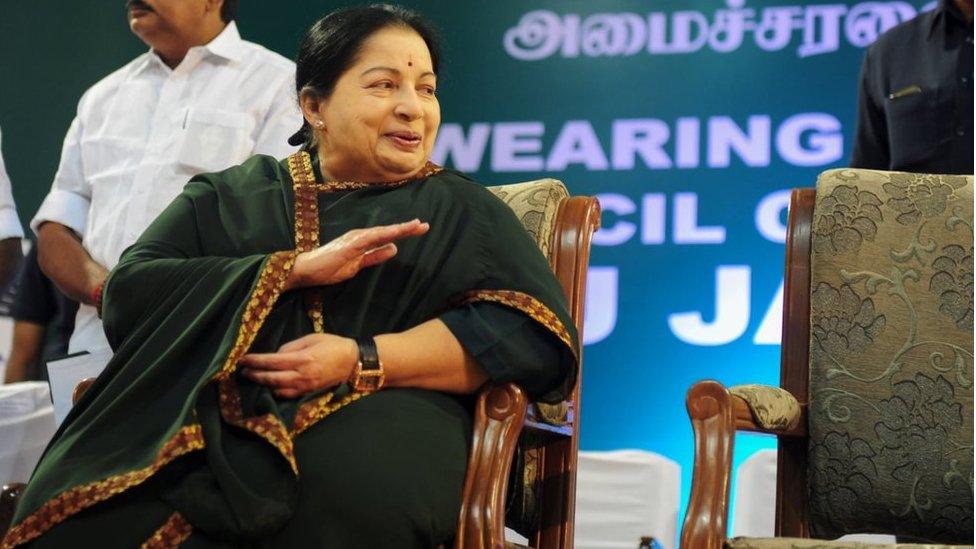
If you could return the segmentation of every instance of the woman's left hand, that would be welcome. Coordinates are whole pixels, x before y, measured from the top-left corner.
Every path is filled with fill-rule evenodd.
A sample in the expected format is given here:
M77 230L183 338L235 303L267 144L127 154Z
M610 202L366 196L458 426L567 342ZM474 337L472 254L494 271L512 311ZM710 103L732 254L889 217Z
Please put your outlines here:
M329 334L311 334L282 345L276 353L254 353L245 355L238 363L244 367L242 374L253 381L272 388L276 396L286 398L295 398L339 384L349 379L358 359L358 347L354 339Z

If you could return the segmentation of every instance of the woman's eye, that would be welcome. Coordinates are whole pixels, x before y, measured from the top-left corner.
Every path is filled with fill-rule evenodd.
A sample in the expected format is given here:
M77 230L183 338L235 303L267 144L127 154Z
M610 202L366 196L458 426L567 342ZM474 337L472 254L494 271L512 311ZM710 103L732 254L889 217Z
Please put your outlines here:
M389 81L383 81L376 83L373 87L381 89L387 89L387 90L395 88L395 84L393 82Z
M435 96L436 94L436 90L434 87L430 86L422 86L420 89L423 94L431 96Z

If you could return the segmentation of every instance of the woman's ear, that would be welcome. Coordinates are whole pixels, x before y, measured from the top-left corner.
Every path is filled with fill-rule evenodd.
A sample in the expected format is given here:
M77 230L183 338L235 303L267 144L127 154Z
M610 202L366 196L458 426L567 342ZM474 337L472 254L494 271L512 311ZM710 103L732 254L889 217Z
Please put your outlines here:
M309 88L304 88L301 92L299 98L299 104L305 119L312 128L319 131L324 129L325 125L323 117L324 103L317 92Z

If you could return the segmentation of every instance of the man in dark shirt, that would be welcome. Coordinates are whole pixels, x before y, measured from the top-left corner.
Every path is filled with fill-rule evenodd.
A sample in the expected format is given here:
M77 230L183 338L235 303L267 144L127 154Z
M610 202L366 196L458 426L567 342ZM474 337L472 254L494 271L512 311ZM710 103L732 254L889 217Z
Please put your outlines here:
M955 174L974 174L973 138L973 0L940 0L937 8L891 29L880 37L866 52L860 76L858 119L851 163L853 167L924 173Z
M62 294L40 269L37 260L37 246L34 245L23 262L14 285L10 315L14 320L13 340L10 356L7 362L4 383L33 380L44 380L48 378L46 367L48 361L62 357L67 353L68 343L73 327L78 304Z

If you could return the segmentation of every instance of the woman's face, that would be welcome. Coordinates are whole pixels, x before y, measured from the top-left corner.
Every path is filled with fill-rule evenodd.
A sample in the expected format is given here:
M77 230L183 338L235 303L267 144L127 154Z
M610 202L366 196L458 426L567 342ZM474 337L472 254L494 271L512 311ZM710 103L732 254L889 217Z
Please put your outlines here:
M428 49L423 39L415 31L398 27L389 27L378 31L365 41L355 62L339 79L331 96L320 101L303 97L302 105L306 118L318 135L320 156L324 175L331 180L390 181L407 178L418 172L429 159L440 122L440 110L436 94L436 79Z

